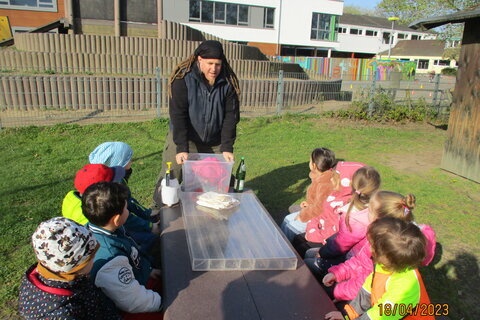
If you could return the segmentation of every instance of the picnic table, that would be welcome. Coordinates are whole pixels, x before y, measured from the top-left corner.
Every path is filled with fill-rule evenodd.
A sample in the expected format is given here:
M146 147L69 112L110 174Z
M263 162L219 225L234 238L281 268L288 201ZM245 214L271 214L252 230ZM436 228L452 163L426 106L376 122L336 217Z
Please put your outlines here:
M336 310L335 306L298 255L297 269L293 270L262 270L206 271L193 271L189 251L181 206L170 208L163 208L161 212L161 249L163 290L162 301L165 319L207 319L211 320L220 319L273 319L277 320L286 319L322 319L326 313ZM281 231L275 226L277 233Z

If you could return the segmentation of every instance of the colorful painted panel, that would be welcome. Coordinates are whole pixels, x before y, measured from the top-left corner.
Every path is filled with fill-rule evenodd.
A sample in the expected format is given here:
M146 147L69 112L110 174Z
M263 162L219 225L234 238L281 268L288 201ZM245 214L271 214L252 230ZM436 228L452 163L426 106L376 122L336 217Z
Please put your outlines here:
M385 80L390 79L390 72L402 72L404 79L408 79L415 74L416 64L414 61L380 60L374 59L338 58L311 57L274 57L274 60L279 61L299 64L310 76L322 76L330 78L336 78L348 80L371 80L375 69L377 72L377 80Z

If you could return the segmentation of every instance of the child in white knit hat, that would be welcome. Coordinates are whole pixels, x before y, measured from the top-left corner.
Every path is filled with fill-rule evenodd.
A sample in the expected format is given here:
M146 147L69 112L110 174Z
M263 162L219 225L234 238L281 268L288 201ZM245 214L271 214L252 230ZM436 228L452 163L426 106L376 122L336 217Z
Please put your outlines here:
M90 231L83 226L71 220L61 217L56 217L40 224L32 236L32 243L38 262L30 267L25 274L20 285L19 304L19 312L24 318L29 319L51 318L60 319L120 319L118 312L113 304L93 283L89 278L89 273L92 268L95 254L99 247L98 242Z

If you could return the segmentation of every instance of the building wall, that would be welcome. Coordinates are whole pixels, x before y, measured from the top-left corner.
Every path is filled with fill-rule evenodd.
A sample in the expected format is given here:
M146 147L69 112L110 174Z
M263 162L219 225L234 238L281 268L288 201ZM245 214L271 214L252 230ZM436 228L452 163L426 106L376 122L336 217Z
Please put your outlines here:
M179 22L194 28L228 40L244 42L252 42L276 44L280 42L281 44L331 48L339 46L338 42L310 40L312 13L315 12L337 15L341 15L343 11L343 1L331 0L319 0L315 1L309 0L284 1L276 0L222 0L222 2L256 6L260 8L252 8L249 18L250 26L235 26L220 24L193 22L189 21L189 0L164 0L163 4L164 14L164 19ZM263 28L263 7L268 7L275 8L274 29L269 29ZM279 20L281 25L279 35ZM280 11L280 4L283 5Z
M441 56L400 56L391 55L390 58L392 60L404 60L413 61L424 60L428 60L428 69L418 69L418 61L417 64L416 73L424 74L425 73L429 73L433 71L438 74L441 73L441 70L448 67L455 68L456 66L456 60L451 60L448 66L434 65L435 60L444 60ZM377 55L378 59L388 59L388 55Z
M338 40L341 44L337 49L338 51L349 52L356 52L376 54L383 51L388 50L389 46L388 42L383 43L383 32L391 33L391 29L368 27L343 24L339 23L339 27L346 28L346 33L338 33ZM435 36L428 33L413 32L394 30L394 36L392 44L392 48L397 44L399 40L410 40L413 35L420 35L422 40L427 39L435 38ZM351 28L362 30L362 35L349 34ZM364 32L367 30L377 31L377 36L366 36ZM403 39L398 39L398 34L407 34L407 37Z
M275 56L277 53L277 44L262 43L256 42L248 42L249 47L250 46L253 46L259 48L262 52L262 53L266 55Z
M16 27L23 30L27 30L47 24L51 22L59 19L65 16L65 9L64 0L57 0L57 12L45 11L20 10L16 9L0 9L0 16L8 16L10 24L14 32Z

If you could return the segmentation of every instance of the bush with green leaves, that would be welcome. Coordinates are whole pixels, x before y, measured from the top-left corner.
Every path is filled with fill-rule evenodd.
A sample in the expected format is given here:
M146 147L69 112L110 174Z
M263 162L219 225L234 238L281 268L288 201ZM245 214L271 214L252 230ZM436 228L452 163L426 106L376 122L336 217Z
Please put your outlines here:
M457 72L457 69L455 68L448 67L443 69L442 68L441 73L443 75L456 76Z
M437 117L437 111L429 106L426 101L422 98L415 101L408 101L405 103L401 103L395 102L393 96L386 90L381 88L374 95L372 112L369 111L370 101L367 91L362 92L359 99L353 102L349 109L326 113L323 115L334 117L358 120L370 120L384 122L413 122L429 120L433 119Z

